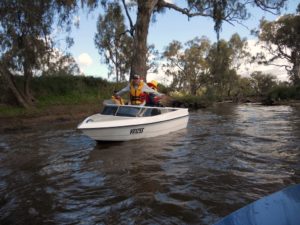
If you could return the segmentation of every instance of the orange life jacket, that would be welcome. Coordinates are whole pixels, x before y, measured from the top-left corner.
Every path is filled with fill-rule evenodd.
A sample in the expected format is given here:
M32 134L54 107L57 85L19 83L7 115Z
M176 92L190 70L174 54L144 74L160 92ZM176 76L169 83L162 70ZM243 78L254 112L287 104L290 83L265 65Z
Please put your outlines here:
M143 103L144 103L145 99L145 95L142 91L144 84L145 83L141 80L137 88L138 89L135 89L132 81L131 80L130 87L130 100L132 105L139 105Z

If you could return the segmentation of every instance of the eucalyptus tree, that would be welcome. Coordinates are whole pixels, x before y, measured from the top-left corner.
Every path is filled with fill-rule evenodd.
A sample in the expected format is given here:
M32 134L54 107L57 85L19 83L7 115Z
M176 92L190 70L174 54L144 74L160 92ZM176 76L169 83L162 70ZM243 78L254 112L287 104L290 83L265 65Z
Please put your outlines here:
M254 88L252 84L253 81L251 77L244 77L240 76L238 80L238 85L234 88L235 90L234 97L233 95L233 100L237 102L241 101L245 101L248 97L253 97L256 93Z
M176 41L171 42L164 52L162 57L167 61L163 65L166 75L171 76L172 78L172 87L178 90L186 90L189 94L196 95L199 88L204 85L206 78L208 70L208 66L206 60L205 60L209 51L210 47L210 43L208 39L204 37L200 38L196 38L186 43L184 48L180 42Z
M251 57L251 55L247 49L248 45L247 40L246 38L241 38L238 33L234 33L230 38L228 42L228 46L231 50L232 53L231 58L231 67L237 71L238 71L243 63L248 62L250 61Z
M236 72L232 67L232 61L233 49L229 47L228 42L224 40L217 41L219 42L213 44L208 55L207 60L209 67L210 82L211 86L213 86L219 97L220 97L224 96L228 89L227 87L231 80L235 80L230 78L236 76Z
M133 37L133 52L132 56L133 58L130 72L131 76L136 73L141 75L146 79L147 67L147 41L148 31L151 20L155 14L164 12L167 9L176 11L185 15L189 18L197 16L212 18L215 23L214 29L215 29L218 38L223 22L234 23L249 18L247 7L255 5L263 10L271 12L278 12L280 8L282 8L287 0L188 0L182 1L178 4L165 0L136 0L128 1L122 0L123 5L129 22L130 28L128 31ZM129 11L133 3L134 3L136 11L136 19L135 24L131 17ZM114 2L117 0L103 0L100 2L104 5L110 2Z
M65 54L63 55L58 51L53 51L50 57L50 61L49 58L44 60L46 61L45 62L41 64L41 70L39 71L42 76L56 76L77 75L81 75L80 69L74 58L69 54Z
M260 24L260 30L258 33L259 41L265 44L264 48L269 55L270 56L266 56L266 54L260 53L258 56L259 61L267 65L284 66L288 72L290 76L290 80L296 85L300 85L300 3L298 7L299 10L297 14L291 14L285 15L281 17L274 21L270 21L262 20ZM286 63L278 62L277 58L278 59L285 59Z
M42 64L47 57L52 52L55 42L49 38L54 28L54 22L57 21L57 25L61 28L66 24L67 31L71 22L71 16L79 7L76 0L66 1L47 0L37 1L13 0L0 0L0 74L4 79L10 90L14 95L18 103L22 106L27 108L34 105L35 99L32 94L30 88L30 81L35 71L40 69ZM14 78L17 75L24 75L24 83L22 89L17 85Z
M123 81L127 80L125 74L129 74L131 61L132 51L132 47L133 41L126 31L126 27L124 23L124 16L122 12L121 6L116 1L107 5L105 9L105 14L99 16L97 24L97 32L94 39L96 47L98 48L100 55L104 56L105 62L109 67L109 77L115 75L116 82Z
M241 39L238 34L233 34L229 41L221 40L213 44L206 59L209 66L210 83L213 86L220 97L225 96L230 97L234 89L238 82L238 76L237 72L243 62L248 60L249 56L249 52L246 51L247 42L246 39Z
M252 87L255 91L258 96L262 97L266 96L277 83L276 81L276 77L274 75L270 74L265 74L260 71L255 71L257 72L254 72L250 75L251 79L251 85Z

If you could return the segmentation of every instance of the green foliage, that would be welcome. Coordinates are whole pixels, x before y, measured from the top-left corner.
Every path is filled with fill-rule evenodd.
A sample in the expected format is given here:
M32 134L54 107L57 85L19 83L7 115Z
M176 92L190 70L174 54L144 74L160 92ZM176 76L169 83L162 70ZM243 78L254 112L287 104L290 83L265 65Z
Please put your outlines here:
M300 100L300 86L293 86L283 85L279 85L275 87L269 92L269 93L267 97L269 99L277 101L284 100Z
M100 101L101 99L110 98L112 94L114 89L113 85L104 80L100 78L88 77L83 77L65 76L63 77L41 77L37 79L35 85L33 85L33 89L40 100L41 104L72 103L74 103Z
M215 99L211 99L211 96L202 96L186 95L182 95L184 96L179 96L173 97L173 106L178 107L186 107L196 109L201 108L205 108L213 104L214 100Z
M165 84L158 83L158 89L160 93L165 93L163 94L171 93L169 92L174 91L168 86L163 85Z
M203 1L197 0L187 0L188 6L185 10L185 14L194 14L205 15L212 18L214 20L215 24L214 28L217 34L217 38L219 41L219 33L221 29L222 24L224 21L229 22L234 22L248 19L250 16L246 6L251 4L263 10L275 12L282 8L287 0L258 1L251 1L229 0L201 0Z
M202 97L203 99L209 103L220 101L223 99L221 98L223 97L219 96L217 89L211 86L208 86L205 93Z
M105 15L100 15L97 24L97 33L95 36L95 44L99 51L100 55L104 56L105 62L109 67L109 76L115 75L116 82L125 81L126 79L125 75L129 73L131 62L133 40L126 32L126 28L124 22L124 17L122 12L121 7L117 2L107 4Z
M277 85L276 81L276 77L270 74L264 74L261 72L255 72L251 74L251 76L252 86L256 92L257 95L262 97L267 96L267 95L272 89L274 87Z
M288 14L290 15L285 15L276 20L271 22L264 20L261 21L260 26L260 32L258 35L260 41L266 44L266 48L271 57L268 57L262 53L259 54L259 60L264 63L268 65L276 64L276 59L285 59L289 64L282 65L286 68L290 76L291 81L296 85L300 84L300 14L292 15L294 14ZM292 66L288 65L291 64Z
M236 87L235 86L234 100L238 102L243 101L249 97L253 97L256 96L256 92L252 85L252 81L251 78L245 77L240 77L238 81L238 83Z
M121 88L124 84L119 84L111 83L106 80L99 78L79 76L42 76L40 77L34 77L32 80L32 90L37 98L38 102L38 106L44 106L60 104L74 104L87 103L100 102L104 99L109 99L115 89L117 90ZM8 94L5 99L1 98L1 103L11 103L11 99L14 99L10 92L10 95ZM16 80L18 84L22 84L23 77L19 76ZM3 90L0 86L0 94Z
M6 105L0 105L0 116L11 117L22 115L25 115L26 113L26 109L18 107Z
M59 52L53 52L51 55L51 59L48 63L46 59L45 61L46 62L42 64L42 68L39 72L43 75L41 76L65 76L78 75L80 74L80 70L74 58L69 54L63 55Z
M185 44L186 48L183 48L180 42L174 41L168 46L163 54L167 61L163 66L165 70L166 75L171 76L173 80L172 88L176 90L180 90L182 89L193 95L196 95L197 91L203 84L206 75L207 69L207 64L205 59L210 47L210 44L208 39L204 37L200 38L202 39L196 38L190 41Z
M5 82L4 77L0 75L0 103L5 103L12 102L12 99L10 99L11 95L9 93L9 89Z
M234 90L238 85L239 78L237 74L237 70L240 66L241 60L246 60L249 54L243 49L246 45L246 39L241 39L238 34L233 34L231 38L228 42L224 40L220 40L211 47L208 55L206 60L209 68L209 77L208 82L209 86L215 87L219 97L225 99L230 98L238 91Z
M78 8L79 2L74 0L66 1L45 0L43 1L31 1L17 0L13 1L5 0L0 2L0 74L6 78L7 84L14 95L18 103L24 107L28 108L34 105L35 100L30 88L30 80L33 76L35 71L41 71L50 61L56 41L50 38L55 26L52 25L57 22L60 28L64 28L68 31L71 25L71 16ZM15 75L24 75L24 83L21 89L15 85L14 79Z

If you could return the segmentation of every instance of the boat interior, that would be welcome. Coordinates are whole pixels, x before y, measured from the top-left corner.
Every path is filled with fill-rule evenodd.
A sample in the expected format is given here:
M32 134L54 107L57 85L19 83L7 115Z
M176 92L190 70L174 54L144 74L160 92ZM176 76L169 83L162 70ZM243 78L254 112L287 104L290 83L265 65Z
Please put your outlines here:
M103 109L101 113L103 115L108 115L124 117L147 117L154 116L177 110L178 109L171 108L151 107L144 106L120 105L122 106L114 105L106 105Z

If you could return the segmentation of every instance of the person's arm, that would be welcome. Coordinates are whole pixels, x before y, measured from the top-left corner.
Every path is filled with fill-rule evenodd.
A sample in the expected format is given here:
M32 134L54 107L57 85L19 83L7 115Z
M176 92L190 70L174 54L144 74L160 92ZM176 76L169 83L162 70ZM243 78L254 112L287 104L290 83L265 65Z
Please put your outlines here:
M142 88L143 92L150 93L152 93L158 96L161 96L165 94L160 93L155 90L151 88L146 84L144 84L143 89Z
M130 90L130 84L128 84L128 85L116 93L115 94L116 96L120 96L124 94L125 93L129 92Z

